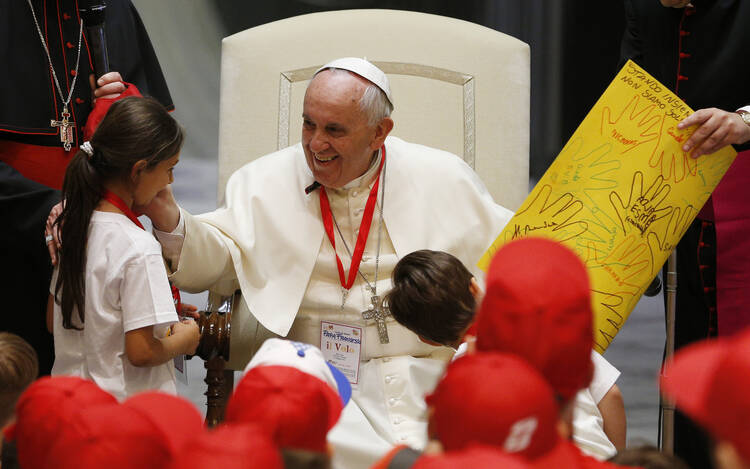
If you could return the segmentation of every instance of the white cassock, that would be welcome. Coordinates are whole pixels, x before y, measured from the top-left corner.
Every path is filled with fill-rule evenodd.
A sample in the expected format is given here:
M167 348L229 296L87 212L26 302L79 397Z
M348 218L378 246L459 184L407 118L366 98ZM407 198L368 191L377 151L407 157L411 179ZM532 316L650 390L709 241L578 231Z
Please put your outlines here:
M300 143L250 162L235 172L228 181L224 208L195 217L182 210L185 236L181 251L169 253L167 235L157 232L171 266L178 266L169 278L186 291L212 290L229 295L239 286L244 300L233 316L230 367L241 370L266 337L276 334L320 346L321 320L363 328L364 337L358 380L350 403L328 438L334 447L334 467L349 468L369 467L396 443L403 443L419 449L426 443L425 394L431 392L453 350L423 344L416 336L389 318L387 326L390 343L381 345L374 320L365 321L360 314L371 306L368 285L358 276L341 310L342 294L334 253L322 224L318 190L306 196L304 188L314 182ZM389 137L386 141L386 162L381 187L384 193L377 290L381 297L391 286L390 275L398 259L417 249L445 250L460 259L480 281L484 276L475 264L512 216L512 212L496 204L474 171L453 154ZM339 190L327 189L331 208L348 246L353 249L367 198L378 166L377 160L366 174ZM379 197L359 270L373 282L378 247ZM350 257L337 235L336 250L348 273Z

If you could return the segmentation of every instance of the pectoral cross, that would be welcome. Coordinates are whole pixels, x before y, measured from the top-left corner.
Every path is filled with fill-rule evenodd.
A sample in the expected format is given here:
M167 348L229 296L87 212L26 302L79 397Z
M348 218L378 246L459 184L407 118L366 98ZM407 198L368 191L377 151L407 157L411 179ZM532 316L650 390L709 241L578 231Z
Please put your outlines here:
M73 140L73 128L75 127L75 123L70 122L69 119L71 115L66 105L64 106L61 114L63 119L59 121L52 119L50 124L52 128L60 127L60 140L63 144L65 151L70 151Z
M389 343L388 333L386 323L386 317L391 315L390 310L382 304L382 301L378 295L375 295L371 297L372 308L362 312L362 316L365 320L374 319L376 323L380 342L381 344L385 344Z

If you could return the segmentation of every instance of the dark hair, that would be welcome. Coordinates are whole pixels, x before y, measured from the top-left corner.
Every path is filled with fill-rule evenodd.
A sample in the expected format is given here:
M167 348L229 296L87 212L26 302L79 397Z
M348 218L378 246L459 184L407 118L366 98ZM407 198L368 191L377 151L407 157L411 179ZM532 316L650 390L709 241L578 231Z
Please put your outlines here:
M393 317L402 325L424 338L442 344L451 346L458 340L473 320L476 302L470 290L472 275L464 265L455 257L445 252L426 250L419 250L406 255L396 265L392 273L393 289L384 297Z
M281 453L285 469L330 469L331 465L330 456L326 453L294 448L282 448Z
M185 132L159 102L152 98L128 97L113 103L90 140L94 154L90 156L80 148L67 167L63 186L62 197L65 202L63 210L56 222L60 229L62 247L59 256L59 272L55 288L55 301L61 305L63 327L78 329L71 323L73 308L77 309L80 322L84 323L86 246L90 219L101 198L105 182L129 179L132 168L139 160L146 160L146 170L153 169L157 164L174 156L181 150Z
M628 448L618 452L615 456L611 457L608 461L620 466L635 467L640 467L644 469L689 469L689 466L676 456L666 454L662 452L657 448L651 445L643 445L636 447Z
M38 364L37 355L33 348L22 338L14 334L6 332L0 332L0 427L4 426L12 417L17 400L25 389L38 377Z

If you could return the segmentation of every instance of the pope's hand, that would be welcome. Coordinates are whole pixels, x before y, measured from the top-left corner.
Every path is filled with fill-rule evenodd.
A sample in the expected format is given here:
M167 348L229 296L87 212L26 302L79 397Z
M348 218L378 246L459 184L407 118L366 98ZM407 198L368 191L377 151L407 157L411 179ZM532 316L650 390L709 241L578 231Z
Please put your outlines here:
M741 144L750 140L750 126L746 125L740 115L734 112L728 112L713 107L696 111L678 124L678 129L685 129L695 125L699 126L683 146L683 151L688 152L692 150L691 157L696 158L705 154L711 154L730 144Z
M171 186L167 186L166 188L159 192L149 204L144 206L133 206L134 212L148 216L151 220L154 227L160 231L169 232L173 231L178 225L180 217L180 213L179 208L171 190Z

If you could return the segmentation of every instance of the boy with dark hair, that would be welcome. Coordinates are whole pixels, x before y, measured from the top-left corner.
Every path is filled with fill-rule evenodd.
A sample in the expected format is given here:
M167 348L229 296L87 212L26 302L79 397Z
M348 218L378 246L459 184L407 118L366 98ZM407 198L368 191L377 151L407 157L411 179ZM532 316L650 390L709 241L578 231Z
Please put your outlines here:
M422 250L405 255L397 264L392 274L393 288L384 298L395 320L417 334L424 342L444 345L457 349L457 357L470 347L476 333L467 331L474 329L475 311L482 300L483 293L477 282L459 260L449 254L436 251ZM592 371L594 378L589 388L585 388L570 402L575 402L574 421L576 443L588 454L604 459L613 455L625 442L625 416L621 396L615 382L620 373L602 357L591 349L591 339L581 341L580 348L587 358L586 373L590 381ZM519 281L529 287L529 291L540 291L549 288L552 267L541 260L534 275ZM510 249L503 252L522 252L522 256L535 256L534 250L554 244L553 251L559 249L556 243L544 240L534 240L510 243ZM500 275L514 278L516 266L495 263L488 277ZM581 272L586 281L582 295L589 302L588 277L581 264ZM529 297L512 295L511 303L523 304ZM590 332L592 317L589 308L583 318ZM504 321L502 314L495 318ZM514 326L509 323L508 327L512 330Z
M418 335L422 341L435 345L444 345L457 349L474 319L475 308L481 294L481 290L476 280L466 267L455 257L442 251L420 250L404 256L397 264L392 273L393 289L384 297L395 320Z

